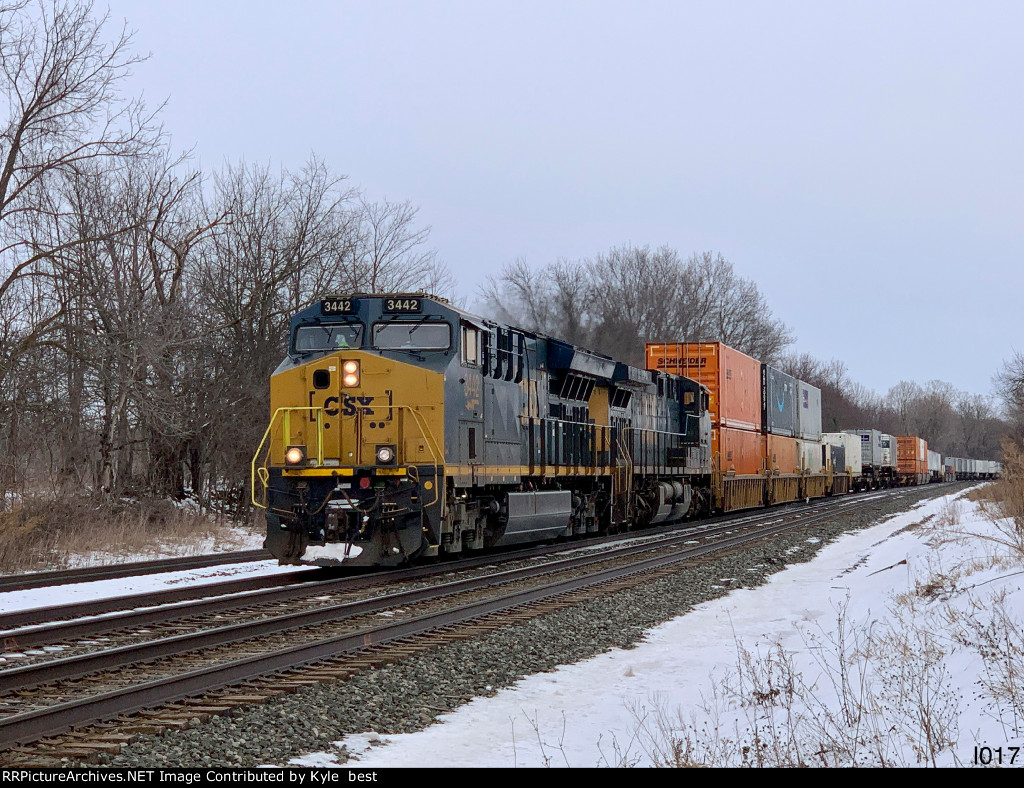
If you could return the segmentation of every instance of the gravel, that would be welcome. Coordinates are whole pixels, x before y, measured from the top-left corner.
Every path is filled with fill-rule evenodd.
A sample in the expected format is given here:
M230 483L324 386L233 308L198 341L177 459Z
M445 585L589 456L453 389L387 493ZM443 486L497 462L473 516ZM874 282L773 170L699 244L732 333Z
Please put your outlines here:
M350 734L375 731L383 735L419 731L439 717L476 697L486 697L526 676L585 659L613 648L630 648L641 640L645 630L689 611L693 606L729 593L730 587L755 587L788 564L804 562L842 533L867 527L924 499L951 492L947 487L908 492L904 498L883 502L814 527L813 535L821 541L809 542L807 530L791 534L653 582L584 603L466 641L460 641L336 682L306 688L259 705L236 709L231 716L216 717L185 730L147 737L123 748L121 755L103 757L103 763L119 767L248 767L282 764L305 753L334 749L332 743Z

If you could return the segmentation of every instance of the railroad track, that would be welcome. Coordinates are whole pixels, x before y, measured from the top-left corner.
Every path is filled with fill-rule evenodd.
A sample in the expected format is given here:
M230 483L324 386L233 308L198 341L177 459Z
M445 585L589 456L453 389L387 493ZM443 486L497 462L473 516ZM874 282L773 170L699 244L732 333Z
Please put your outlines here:
M220 626L226 616L234 620L254 619L348 600L352 595L382 588L393 588L412 581L427 581L439 575L463 575L480 569L539 558L547 560L583 549L614 546L619 541L641 539L652 545L680 534L714 534L764 521L764 513L747 513L723 520L707 522L694 526L607 537L582 543L568 543L556 551L547 545L465 559L453 564L443 563L378 573L339 577L336 570L300 570L294 573L243 579L52 607L30 609L0 615L0 642L7 653L19 653L18 664L37 662L54 655L38 650L45 645L65 656L137 642L139 629L157 638L150 628L157 627L160 636L171 637L188 631ZM801 511L837 511L853 503L877 500L882 494L819 504Z
M591 595L642 582L704 556L768 538L786 530L810 526L841 511L859 509L906 490L793 510L763 512L696 532L683 532L655 540L642 540L605 552L586 550L581 555L432 586L229 625L0 672L4 693L0 700L0 747L11 748L5 761L70 757L111 748L158 728L180 727L183 721L228 711L240 704L259 701L289 688L350 675L353 671L498 626L542 614ZM46 739L74 727L114 718L115 722L58 740ZM164 711L145 711L163 703Z
M123 578L142 575L204 568L225 564L240 563L273 559L267 550L255 550L219 553L207 555L153 560L148 561L65 570L50 571L0 577L0 592L23 590L53 586Z

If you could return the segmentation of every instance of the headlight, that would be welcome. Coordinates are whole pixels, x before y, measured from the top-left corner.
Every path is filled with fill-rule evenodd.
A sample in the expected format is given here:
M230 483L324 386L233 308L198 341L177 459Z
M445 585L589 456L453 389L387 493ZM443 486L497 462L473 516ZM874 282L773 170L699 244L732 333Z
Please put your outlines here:
M359 362L354 360L348 360L343 362L342 367L342 382L344 386L350 388L358 386L360 381L360 369Z
M305 459L305 446L289 446L285 453L285 464L293 466L302 464Z
M396 451L394 446L388 445L379 445L376 450L376 459L378 465L393 465L396 459Z

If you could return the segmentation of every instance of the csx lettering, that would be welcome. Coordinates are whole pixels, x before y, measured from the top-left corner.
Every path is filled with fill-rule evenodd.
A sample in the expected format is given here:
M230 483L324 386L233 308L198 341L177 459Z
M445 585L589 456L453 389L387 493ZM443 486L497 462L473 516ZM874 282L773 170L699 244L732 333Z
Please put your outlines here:
M339 412L338 404L339 406L339 398L331 396L325 399L323 407L325 413L330 416L336 416ZM336 407L331 407L332 403Z
M369 406L373 401L375 397L367 396L354 396L346 395L343 400L341 413L346 416L354 416L359 410L365 415L373 415L373 411Z

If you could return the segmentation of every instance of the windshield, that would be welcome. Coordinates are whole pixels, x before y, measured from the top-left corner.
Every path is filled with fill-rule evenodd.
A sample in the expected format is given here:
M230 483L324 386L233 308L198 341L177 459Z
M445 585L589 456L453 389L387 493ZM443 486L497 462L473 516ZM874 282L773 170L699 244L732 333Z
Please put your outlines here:
M378 323L373 326L373 346L378 349L429 350L444 350L450 347L451 333L449 324L436 322L429 323L421 322L404 322Z
M301 326L296 329L294 341L295 352L301 353L315 351L354 348L360 347L362 343L363 325L359 323L347 323L345 324L326 324Z

